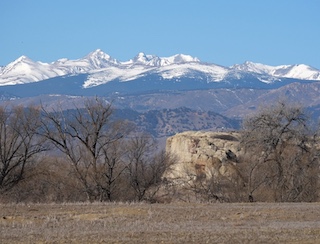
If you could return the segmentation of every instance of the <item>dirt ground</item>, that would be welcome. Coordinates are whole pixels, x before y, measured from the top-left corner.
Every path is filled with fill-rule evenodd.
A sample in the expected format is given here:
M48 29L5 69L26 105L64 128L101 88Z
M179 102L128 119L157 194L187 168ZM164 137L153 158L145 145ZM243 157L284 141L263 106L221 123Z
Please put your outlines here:
M320 243L320 203L232 203L198 204L190 203L156 204L136 203L132 204L126 203L81 203L71 204L0 205L0 243L300 243Z

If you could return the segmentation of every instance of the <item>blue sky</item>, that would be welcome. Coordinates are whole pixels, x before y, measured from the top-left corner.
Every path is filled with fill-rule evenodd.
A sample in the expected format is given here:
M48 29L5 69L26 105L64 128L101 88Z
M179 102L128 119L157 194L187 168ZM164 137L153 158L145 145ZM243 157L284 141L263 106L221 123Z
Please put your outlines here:
M1 26L0 49L0 65L5 65L24 54L35 61L51 62L61 58L78 59L99 48L113 57L121 61L128 60L140 52L165 57L180 53L187 54L197 57L202 61L228 66L249 61L272 65L304 63L320 69L320 0L314 0L213 0L72 0L0 0L0 20Z

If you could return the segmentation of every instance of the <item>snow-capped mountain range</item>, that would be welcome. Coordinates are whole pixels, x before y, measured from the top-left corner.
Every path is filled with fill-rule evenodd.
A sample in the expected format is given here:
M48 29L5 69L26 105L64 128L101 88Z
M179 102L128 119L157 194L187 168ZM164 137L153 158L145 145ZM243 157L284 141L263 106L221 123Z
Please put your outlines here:
M270 84L283 79L293 79L311 81L320 81L320 70L311 67L303 64L295 65L289 65L271 66L257 63L247 62L227 67L202 62L197 58L187 55L179 54L169 57L160 57L153 55L148 55L141 53L129 61L121 62L111 57L99 49L78 60L60 59L51 63L36 62L25 56L23 56L3 67L0 67L0 86L14 85L38 82L56 77L76 76L82 74L86 75L85 79L82 84L82 88L90 88L104 84L113 81L124 82L131 81L150 76L156 76L163 80L173 80L177 82L184 78L199 80L206 83L246 79L245 77L254 77L263 83Z

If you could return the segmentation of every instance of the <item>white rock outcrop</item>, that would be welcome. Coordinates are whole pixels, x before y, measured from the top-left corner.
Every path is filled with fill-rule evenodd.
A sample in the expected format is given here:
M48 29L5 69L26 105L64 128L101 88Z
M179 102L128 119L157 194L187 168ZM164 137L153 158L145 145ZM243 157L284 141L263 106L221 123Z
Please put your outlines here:
M171 180L178 179L194 180L200 177L204 177L208 179L212 177L219 177L223 176L233 181L238 181L241 176L237 168L238 158L241 153L241 149L239 144L240 138L240 134L237 132L199 132L190 131L186 132L180 133L168 138L166 142L166 151L175 157L176 162L171 169L171 170L165 173L164 177Z

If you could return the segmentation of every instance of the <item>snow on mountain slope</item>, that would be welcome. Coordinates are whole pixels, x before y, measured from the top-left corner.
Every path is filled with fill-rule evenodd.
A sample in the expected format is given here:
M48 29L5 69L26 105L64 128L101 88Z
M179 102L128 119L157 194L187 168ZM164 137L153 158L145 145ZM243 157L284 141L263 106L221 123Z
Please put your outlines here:
M110 65L116 65L120 63L118 61L102 51L103 50L98 49L94 51L85 56L83 60L87 60L89 62L91 70L92 69L97 69L107 67Z
M132 59L126 62L121 63L124 65L131 65L129 64L136 65L143 65L148 66L159 67L166 66L174 64L180 64L192 62L200 62L200 60L189 55L179 54L173 56L167 57L160 57L153 55L147 55L142 52L139 53L139 54Z
M196 63L192 63L172 64L172 65L159 68L157 72L160 75L165 79L170 79L179 78L185 76L187 76L191 78L196 78L197 74L201 73L205 75L207 77L207 81L210 82L217 82L223 80L223 79L228 72L228 68L216 65L211 65L200 63Z
M320 80L320 70L318 70L309 66L303 64L297 65L289 65L271 66L258 63L248 62L243 63L245 64L235 65L230 68L237 71L247 72L251 72L264 75L267 75L280 78L291 78L305 80Z
M112 58L99 49L95 51L90 53L82 59L72 60L65 59L60 59L54 62L50 63L35 62L25 56L22 56L16 60L4 67L0 72L0 85L11 85L28 83L32 82L36 82L47 79L59 76L80 74L85 73L89 73L94 70L103 68L107 67L111 65L117 65L118 61Z
M25 56L21 56L21 57L6 66L1 70L0 77L0 85L11 85L20 84L38 81L46 79L52 77L64 75L63 71L59 69L56 69L49 64L45 63L37 62L32 61L32 60Z
M83 85L84 88L87 88L104 84L113 80L118 80L123 82L133 80L141 77L145 75L150 71L155 69L154 67L146 68L143 66L138 66L134 68L125 68L117 66L111 66L106 68L91 72L87 79Z
M60 69L63 70L64 75L74 74L89 73L93 71L108 67L113 65L117 65L119 62L111 57L110 56L99 49L95 51L90 53L86 56L83 58L75 60L61 59L57 60L57 61L50 64L52 68Z
M88 87L101 84L116 79L126 81L134 79L149 71L157 67L168 66L174 64L181 64L189 62L199 62L199 60L188 55L179 54L166 58L161 58L154 55L146 55L143 53L139 53L134 59L121 63L99 49L80 59L74 60L69 60L65 58L49 63L35 62L24 56L21 57L9 64L0 70L0 85L11 85L35 82L59 76L80 74L85 73L92 74L90 79L84 85L84 87ZM101 77L106 77L102 80L96 80Z
M291 65L271 66L257 63L247 62L243 64L227 67L211 64L203 63L198 59L189 55L179 54L168 57L160 57L153 55L148 55L141 53L129 61L121 62L111 57L98 48L84 57L76 60L60 59L54 62L50 63L35 62L24 56L19 58L6 66L0 68L0 85L11 85L42 81L43 80L59 76L71 76L79 74L89 74L82 87L86 88L96 86L115 80L123 82L132 80L149 75L156 75L165 79L179 79L184 77L202 80L205 79L206 82L218 82L223 80L227 77L240 79L249 73L255 76L261 81L267 83L271 83L280 78L290 78L306 80L320 80L320 71L309 66L305 65Z
M306 65L302 64L298 65L294 65L288 66L284 69L279 69L274 72L274 76L290 78L293 78L305 80L320 80L320 71L316 69Z
M204 64L191 61L189 64L188 62L167 64L160 67L149 64L151 63L140 65L136 63L132 66L126 64L129 66L111 66L91 73L88 77L86 81L83 85L84 88L87 88L100 85L117 79L123 82L137 79L148 75L155 74L164 79L177 79L182 77L195 78L203 79L199 76L199 72L206 77L208 82L215 82L223 80L224 76L228 73L228 69L221 66Z
M231 66L231 70L232 69L236 71L251 72L252 72L260 74L272 74L272 72L275 67L258 63L255 63L247 61L248 62L246 62L242 64L238 64Z

